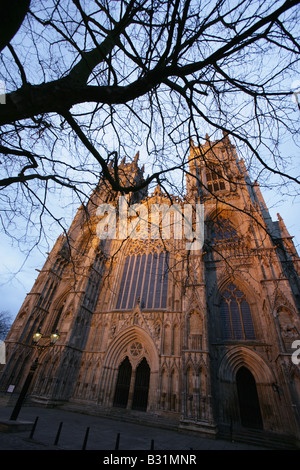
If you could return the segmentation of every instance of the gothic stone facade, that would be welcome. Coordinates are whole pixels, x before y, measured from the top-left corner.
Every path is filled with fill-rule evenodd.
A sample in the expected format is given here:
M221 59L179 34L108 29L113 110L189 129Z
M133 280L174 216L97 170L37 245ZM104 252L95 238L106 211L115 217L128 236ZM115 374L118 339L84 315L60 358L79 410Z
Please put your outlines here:
M299 442L299 428L300 366L292 362L292 341L300 339L299 296L299 259L290 236L280 216L275 223L271 219L258 185L250 181L244 162L239 159L228 137L197 147L191 142L186 194L183 199L173 198L173 203L179 205L200 203L204 206L205 236L203 250L186 250L186 240L175 238L171 229L169 238L136 236L125 239L99 239L97 207L105 202L117 206L117 199L100 180L86 207L79 208L67 236L60 236L25 300L6 340L7 364L1 379L1 389L4 393L12 383L20 391L33 361L38 355L38 365L30 391L31 399L50 405L75 406L104 413L121 412L133 416L143 414L210 435L227 435L234 430L255 430L291 437ZM158 186L153 194L139 193L131 195L131 202L143 204L171 204L170 199ZM123 181L140 182L144 176L137 157L130 163L123 161L121 167ZM45 349L32 346L32 334L40 329L43 334L40 343L47 342L52 331L57 329L60 337L54 346Z

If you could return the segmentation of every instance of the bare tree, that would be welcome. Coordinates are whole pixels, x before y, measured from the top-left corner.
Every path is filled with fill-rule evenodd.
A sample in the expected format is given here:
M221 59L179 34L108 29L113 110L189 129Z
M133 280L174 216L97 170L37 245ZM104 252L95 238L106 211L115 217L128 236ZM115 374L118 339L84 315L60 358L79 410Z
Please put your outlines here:
M82 203L101 176L114 191L127 194L158 182L173 192L180 188L181 174L189 172L188 151L190 138L200 145L208 135L213 140L227 134L239 148L253 179L268 183L268 174L277 176L275 181L285 193L298 194L299 175L290 170L298 143L297 138L299 112L293 97L292 81L296 78L299 56L299 0L242 0L238 1L168 0L32 0L29 11L18 32L2 51L0 77L6 88L5 104L0 105L1 139L0 143L1 161L0 191L2 228L9 234L22 216L26 221L25 233L38 226L42 229L41 218L47 213L63 226L63 213L51 204L51 192L63 190L69 201L74 201L74 194ZM132 159L138 149L143 149L148 176L140 183L124 182L119 172L120 161L125 157ZM284 141L293 143L289 153L279 145ZM38 239L42 232L37 232L33 235Z
M12 324L12 317L9 312L5 311L1 311L0 314L0 340L4 340L6 337L9 331Z
M9 1L2 1L0 7L0 27L1 31L0 46L1 51L8 45L20 27L25 17L29 10L30 0L24 0L21 2L17 0L11 0Z

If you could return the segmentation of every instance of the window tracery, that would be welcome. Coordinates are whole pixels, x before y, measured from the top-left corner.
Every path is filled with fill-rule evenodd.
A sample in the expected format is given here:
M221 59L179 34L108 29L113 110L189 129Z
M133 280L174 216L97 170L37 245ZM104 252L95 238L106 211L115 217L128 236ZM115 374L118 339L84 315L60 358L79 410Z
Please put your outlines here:
M132 309L136 304L139 298L143 308L166 308L167 302L168 270L168 252L163 252L157 253L153 253L133 255L126 258L119 290L116 309Z
M210 165L210 167L205 169L207 170L205 172L206 174L207 188L209 192L213 192L217 191L224 190L226 189L223 172L220 166L214 165Z
M210 232L212 241L227 241L225 240L231 241L238 240L238 237L237 232L230 220L221 216L220 216L211 222Z
M220 305L220 309L223 333L223 339L234 340L244 340L255 339L255 333L250 308L245 295L234 283L230 283L225 289L222 294L222 297Z

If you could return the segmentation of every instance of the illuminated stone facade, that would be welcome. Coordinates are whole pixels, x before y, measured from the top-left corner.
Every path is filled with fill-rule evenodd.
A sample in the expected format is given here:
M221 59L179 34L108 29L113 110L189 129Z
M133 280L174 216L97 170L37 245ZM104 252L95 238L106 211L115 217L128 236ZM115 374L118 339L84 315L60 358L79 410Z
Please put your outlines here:
M300 365L293 362L293 342L300 339L299 294L299 259L290 236L280 216L275 223L271 219L258 185L251 183L243 161L238 158L234 147L226 136L222 140L197 147L191 142L186 195L181 199L165 194L159 186L148 196L146 191L130 195L130 202L143 204L148 208L153 204L179 206L200 204L204 207L205 238L202 250L187 250L186 239L175 237L171 226L170 238L138 236L125 239L99 239L97 207L106 202L117 208L118 198L113 196L101 180L87 206L80 207L67 236L60 236L52 250L31 291L27 296L6 340L8 359L1 381L1 389L4 393L12 383L20 391L32 363L39 354L38 365L30 392L31 399L45 404L69 407L138 418L145 412L149 420L172 423L181 428L195 430L210 436L246 436L250 432L277 435L299 442ZM123 180L142 181L143 173L136 158L130 163L123 162L120 169ZM46 344L52 331L58 330L60 337L53 347L43 349L32 346L32 336L39 328L43 335L39 345ZM169 220L174 222L174 210Z

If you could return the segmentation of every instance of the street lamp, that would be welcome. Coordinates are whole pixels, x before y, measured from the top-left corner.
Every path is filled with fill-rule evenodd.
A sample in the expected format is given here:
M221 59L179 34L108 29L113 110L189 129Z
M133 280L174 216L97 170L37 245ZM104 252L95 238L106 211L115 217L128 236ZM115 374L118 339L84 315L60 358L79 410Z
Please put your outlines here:
M11 415L10 420L15 421L18 416L29 387L38 364L38 358L36 358L34 362L31 366L27 377L25 381L17 401ZM33 334L33 340L34 346L41 350L45 349L54 345L59 338L59 335L57 331L51 333L50 338L50 344L41 346L37 344L43 336L39 328L39 330Z
M53 345L54 345L59 338L59 335L57 329L56 331L51 333L50 338L50 344Z
M43 335L42 334L40 331L40 329L35 333L33 335L33 341L36 345L37 344Z
M53 331L50 336L50 345L54 345L59 338L59 335L57 330L55 331ZM43 336L40 330L40 329L35 333L33 335L33 341L35 345L39 345L38 344L40 340ZM48 346L39 346L40 348L44 348Z

